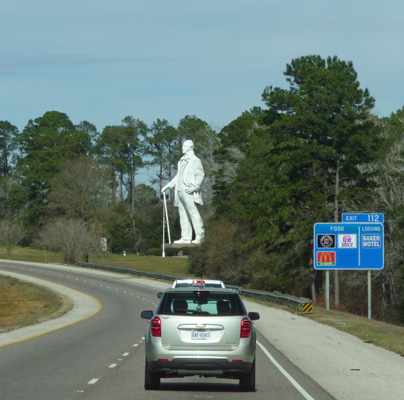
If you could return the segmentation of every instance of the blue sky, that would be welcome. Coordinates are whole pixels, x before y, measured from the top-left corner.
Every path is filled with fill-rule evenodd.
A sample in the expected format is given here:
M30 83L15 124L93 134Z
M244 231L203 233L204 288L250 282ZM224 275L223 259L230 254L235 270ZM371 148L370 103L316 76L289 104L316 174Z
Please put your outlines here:
M362 88L367 88L376 99L375 115L387 116L403 107L404 103L404 0L332 0L96 0L3 0L0 9L0 120L7 120L22 130L29 120L42 116L47 111L55 110L66 113L75 124L85 120L95 124L99 132L107 125L119 124L128 115L141 119L149 125L158 118L167 120L175 126L186 115L195 115L209 123L214 129L220 129L253 106L264 106L260 96L267 85L287 87L283 73L288 62L300 56L318 54L323 57L335 55L344 60L352 60Z

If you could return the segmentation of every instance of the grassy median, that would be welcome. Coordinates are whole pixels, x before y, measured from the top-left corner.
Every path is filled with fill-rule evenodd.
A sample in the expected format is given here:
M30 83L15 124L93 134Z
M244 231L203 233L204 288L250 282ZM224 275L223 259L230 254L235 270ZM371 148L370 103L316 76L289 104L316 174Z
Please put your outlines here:
M55 318L61 316L72 308L72 303L68 298L41 286L6 276L0 275L0 333L9 331Z

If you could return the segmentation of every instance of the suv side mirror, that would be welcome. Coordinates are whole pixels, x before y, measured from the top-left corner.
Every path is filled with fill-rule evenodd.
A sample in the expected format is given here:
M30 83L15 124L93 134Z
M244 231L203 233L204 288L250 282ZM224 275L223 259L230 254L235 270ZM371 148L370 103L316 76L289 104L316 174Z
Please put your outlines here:
M163 296L163 292L158 292L157 296L159 299Z
M142 311L141 313L141 317L142 319L146 319L151 320L152 316L153 318L154 312L152 310L148 310L146 311Z
M256 312L250 312L249 311L248 316L252 321L257 320L261 319L260 318L260 314Z

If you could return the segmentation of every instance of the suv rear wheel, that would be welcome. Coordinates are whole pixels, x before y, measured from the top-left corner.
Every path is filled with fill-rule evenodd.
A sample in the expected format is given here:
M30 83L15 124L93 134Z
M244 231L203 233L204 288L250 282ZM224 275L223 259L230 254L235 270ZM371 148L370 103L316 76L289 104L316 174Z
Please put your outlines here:
M146 358L145 363L145 371L144 388L147 390L151 390L158 389L158 388L160 384L160 377L158 373L152 373L149 368L148 363Z
M240 377L240 386L243 391L254 392L256 389L256 377L255 358L251 370L249 374L245 374Z

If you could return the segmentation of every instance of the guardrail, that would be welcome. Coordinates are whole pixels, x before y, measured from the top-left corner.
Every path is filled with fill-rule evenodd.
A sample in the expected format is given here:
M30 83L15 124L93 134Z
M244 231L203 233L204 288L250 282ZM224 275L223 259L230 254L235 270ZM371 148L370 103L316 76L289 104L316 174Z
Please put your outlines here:
M270 292L255 290L248 290L236 286L226 285L227 288L238 290L241 295L248 297L259 299L259 298L279 304L284 305L301 310L305 312L312 312L312 301L307 299L287 295L277 292ZM147 277L157 279L161 279L171 281L179 280L184 278L170 275L146 272L129 269L82 262L79 262L75 264L82 267L105 270L112 272L129 274ZM306 311L308 309L311 311Z

